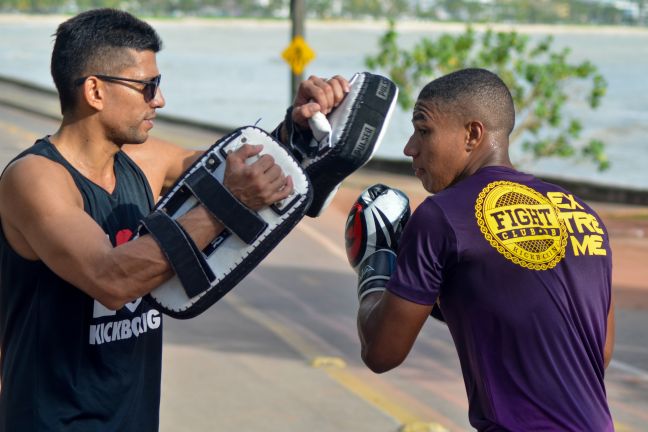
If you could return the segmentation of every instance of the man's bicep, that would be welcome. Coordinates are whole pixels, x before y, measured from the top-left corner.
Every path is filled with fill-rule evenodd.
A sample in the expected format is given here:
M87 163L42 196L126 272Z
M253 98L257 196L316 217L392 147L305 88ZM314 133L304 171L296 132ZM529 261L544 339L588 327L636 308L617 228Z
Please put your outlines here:
M184 172L204 153L204 150L198 149L189 149L170 142L151 137L147 143L152 149L155 159L159 161L164 161L166 171L164 177L164 182L163 189L169 188L177 179Z
M204 152L204 150L189 149L155 137L150 137L145 143L134 145L126 145L122 148L137 164L143 171L149 182L155 197L164 192L173 185L180 175L186 171Z
M204 152L204 150L194 150L175 146L172 148L167 148L167 156L168 166L163 187L163 190L166 190L172 186L176 181Z

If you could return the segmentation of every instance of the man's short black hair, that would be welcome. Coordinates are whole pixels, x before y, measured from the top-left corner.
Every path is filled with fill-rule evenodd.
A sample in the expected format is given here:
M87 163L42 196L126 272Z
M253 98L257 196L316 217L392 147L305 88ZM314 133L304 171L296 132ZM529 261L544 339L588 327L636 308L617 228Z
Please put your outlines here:
M473 119L482 121L488 129L494 132L503 132L508 136L513 129L515 122L514 103L510 92L505 83L495 74L485 69L469 68L456 71L434 80L426 85L421 91L418 98L422 101L433 101L441 104L466 120Z
M131 57L124 48L129 48L139 51L149 50L158 53L163 45L158 34L150 25L128 13L114 9L103 8L91 10L80 14L60 24L54 36L56 37L51 60L51 73L59 94L62 113L75 108L76 92L75 80L91 74L113 74L133 64Z

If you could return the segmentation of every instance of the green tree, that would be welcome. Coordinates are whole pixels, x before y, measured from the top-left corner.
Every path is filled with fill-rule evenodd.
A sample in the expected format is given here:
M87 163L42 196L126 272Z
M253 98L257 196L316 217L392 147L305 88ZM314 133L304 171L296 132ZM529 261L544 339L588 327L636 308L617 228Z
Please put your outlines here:
M638 17L637 24L640 25L644 25L648 24L648 15L646 11L646 1L644 0L635 0L638 5Z
M416 96L414 92L433 78L460 69L470 67L481 67L497 73L510 88L516 107L516 126L511 135L511 143L521 140L526 154L533 159L550 156L571 157L580 157L595 163L600 171L609 167L604 143L599 140L592 140L584 144L576 144L582 130L581 120L566 112L567 101L578 103L583 98L589 108L596 110L606 92L607 83L594 64L588 61L576 64L568 63L569 48L557 51L552 48L553 38L550 36L532 44L529 37L515 32L498 32L488 29L480 35L469 25L463 33L456 35L444 34L434 40L423 38L410 50L399 48L394 22L390 22L389 30L379 40L380 52L366 58L366 65L371 69L384 70L400 88L399 103L403 109L410 110ZM586 90L582 88L584 82Z
M332 13L333 7L332 0L306 0L306 9L311 13L318 18L323 19L329 18L333 15Z

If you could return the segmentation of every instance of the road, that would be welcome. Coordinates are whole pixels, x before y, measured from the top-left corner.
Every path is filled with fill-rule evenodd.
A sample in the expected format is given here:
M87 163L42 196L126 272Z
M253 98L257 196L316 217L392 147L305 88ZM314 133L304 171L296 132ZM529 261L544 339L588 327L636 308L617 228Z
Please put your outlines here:
M356 308L355 275L347 264L342 238L346 210L364 185L379 181L398 186L411 193L415 201L422 196L411 179L360 171L348 179L329 209L318 219L305 218L255 271L221 301L195 319L183 321L166 318L163 369L161 420L162 431L352 431L469 431L466 396L454 346L446 327L430 318L405 363L393 371L380 375L371 374L361 363L355 325ZM639 300L622 302L617 311L617 340L614 360L606 375L608 397L618 431L648 431L648 314L640 304L648 304L642 286L631 291ZM3 167L12 156L39 137L56 130L57 120L0 105L0 163ZM213 134L194 130L188 131L158 122L155 132L187 145L205 147L215 140ZM646 249L646 238L629 238L643 254ZM628 254L628 260L644 260L645 255Z

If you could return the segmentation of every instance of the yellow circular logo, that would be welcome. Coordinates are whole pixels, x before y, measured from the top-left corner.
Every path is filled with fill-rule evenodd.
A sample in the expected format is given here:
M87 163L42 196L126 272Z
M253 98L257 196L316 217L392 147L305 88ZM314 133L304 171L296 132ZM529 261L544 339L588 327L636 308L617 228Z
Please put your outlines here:
M564 223L558 215L559 211L547 198L535 190L521 184L505 181L497 181L489 184L481 191L475 204L475 214L481 231L486 239L498 252L517 265L534 270L545 270L555 267L565 255L568 234Z

